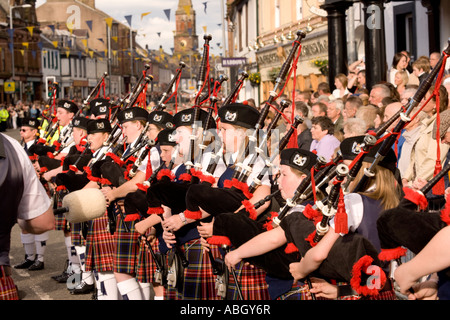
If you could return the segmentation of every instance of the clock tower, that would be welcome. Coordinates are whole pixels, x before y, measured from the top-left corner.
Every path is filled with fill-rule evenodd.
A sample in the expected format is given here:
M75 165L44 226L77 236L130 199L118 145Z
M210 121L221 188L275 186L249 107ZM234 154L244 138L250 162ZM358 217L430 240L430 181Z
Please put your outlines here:
M193 53L198 51L198 37L196 33L196 15L192 5L192 0L179 0L178 6L177 10L175 14L176 25L176 29L174 37L174 55L179 54L188 54Z

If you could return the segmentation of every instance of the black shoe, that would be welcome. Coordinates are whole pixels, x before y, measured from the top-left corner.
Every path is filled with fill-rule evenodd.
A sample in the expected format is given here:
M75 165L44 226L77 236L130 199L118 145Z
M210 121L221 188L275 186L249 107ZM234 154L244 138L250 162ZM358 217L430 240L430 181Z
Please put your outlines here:
M76 287L74 288L76 289L71 290L70 293L75 295L80 294L87 294L93 292L95 288L95 285L93 284L90 285L83 281L83 282Z
M34 260L30 260L26 259L24 261L19 264L15 265L14 268L19 269L27 269L36 262Z
M65 271L62 272L62 273L58 275L52 276L51 277L53 280L58 281L59 278L68 273Z
M44 262L37 260L27 269L30 271L35 271L44 269Z
M65 283L67 280L71 275L72 274L65 272L67 271L63 271L60 275L52 276L51 278L59 283Z
M66 283L69 278L74 274L72 273L68 273L66 272L62 274L61 273L60 277L59 277L56 279L55 280L60 283Z

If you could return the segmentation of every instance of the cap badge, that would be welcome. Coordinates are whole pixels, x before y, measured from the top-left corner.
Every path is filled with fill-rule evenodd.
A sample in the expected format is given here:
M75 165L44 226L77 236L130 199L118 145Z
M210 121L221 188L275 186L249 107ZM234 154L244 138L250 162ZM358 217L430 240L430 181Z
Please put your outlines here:
M293 163L298 166L301 167L303 167L305 164L307 160L307 157L304 157L298 154L296 154L293 160Z
M232 113L234 112L227 111L225 115L225 120L232 122L234 122L236 120L237 116L237 112Z

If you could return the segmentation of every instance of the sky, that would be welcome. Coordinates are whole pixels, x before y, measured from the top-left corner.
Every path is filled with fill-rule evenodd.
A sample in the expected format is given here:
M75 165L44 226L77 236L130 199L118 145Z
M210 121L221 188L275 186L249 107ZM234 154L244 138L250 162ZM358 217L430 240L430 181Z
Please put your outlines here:
M114 19L128 25L128 23L125 17L131 15L131 27L138 31L137 42L143 47L148 44L149 48L157 50L161 45L166 53L171 53L174 46L173 35L173 30L175 30L175 12L178 6L178 0L96 0L95 3L96 8L104 12ZM222 23L221 4L226 0L192 0L193 8L196 13L196 30L199 40L199 47L202 47L204 43L203 36L205 34L204 27L206 27L206 33L213 35L210 44L210 54L219 55L224 51L221 47L224 43L222 40ZM45 0L36 0L36 8L47 1ZM168 19L166 12L170 9L170 14ZM142 17L141 15L150 12L150 13ZM206 13L205 10L205 1L206 3Z

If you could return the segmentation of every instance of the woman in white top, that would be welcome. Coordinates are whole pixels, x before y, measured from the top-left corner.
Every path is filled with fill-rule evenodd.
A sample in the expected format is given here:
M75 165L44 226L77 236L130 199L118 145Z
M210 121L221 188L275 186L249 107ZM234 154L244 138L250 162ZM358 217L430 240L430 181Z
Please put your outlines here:
M336 88L337 89L333 90L332 95L336 98L341 98L346 95L350 93L349 92L347 88L348 80L347 76L344 74L340 73L336 75L334 85L335 83Z
M407 58L404 54L399 52L394 55L391 69L389 73L389 82L395 85L395 74L400 70L405 70L407 73L409 78L409 73L406 69L407 65Z

